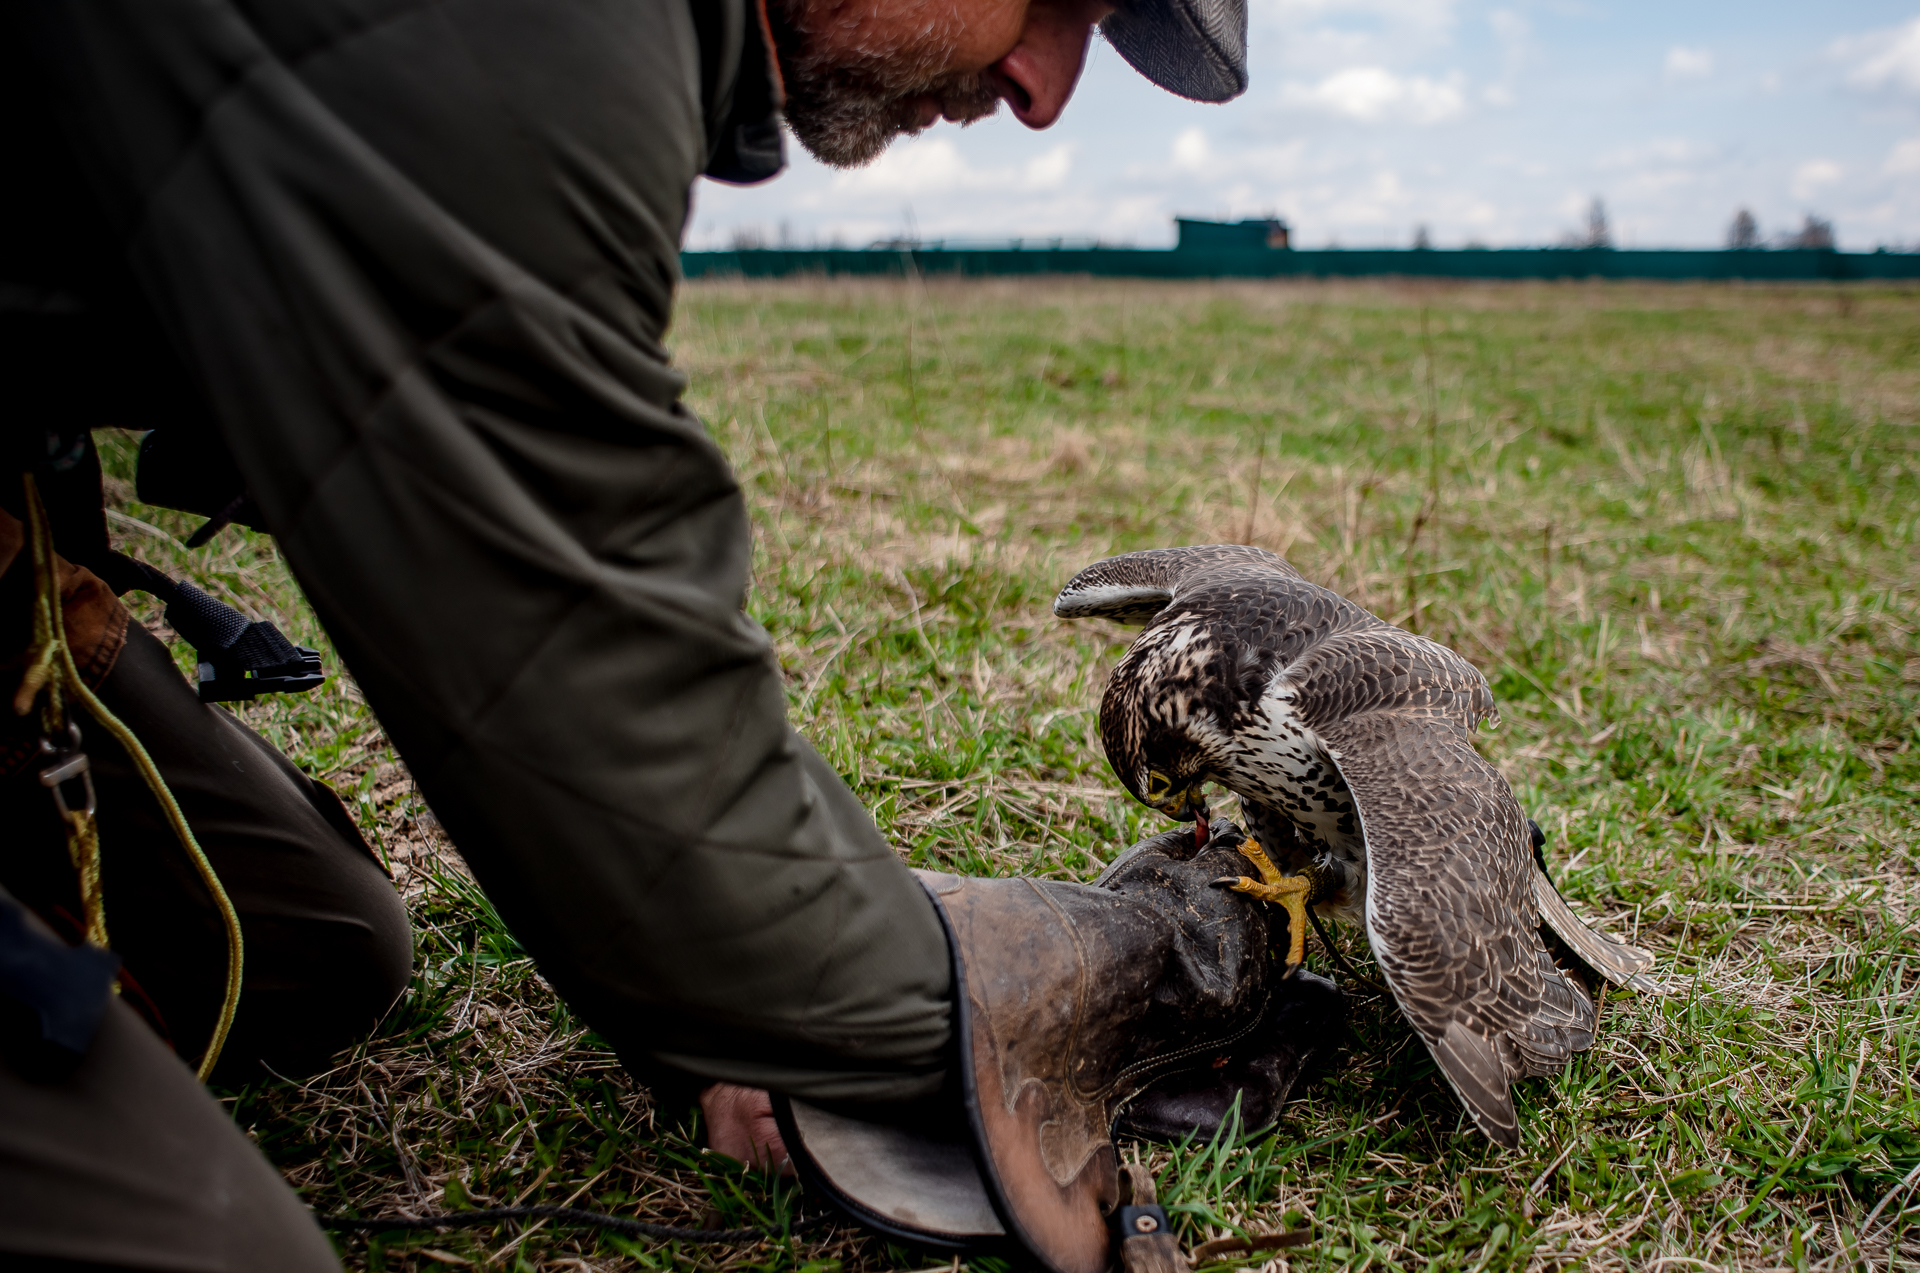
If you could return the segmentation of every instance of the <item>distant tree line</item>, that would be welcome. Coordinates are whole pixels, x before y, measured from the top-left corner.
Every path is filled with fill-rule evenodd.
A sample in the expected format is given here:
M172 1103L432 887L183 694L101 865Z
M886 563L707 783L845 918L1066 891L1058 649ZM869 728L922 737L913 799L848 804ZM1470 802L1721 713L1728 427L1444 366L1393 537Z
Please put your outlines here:
M1807 213L1799 230L1778 233L1769 241L1762 238L1759 222L1750 210L1743 207L1737 211L1727 230L1726 245L1729 250L1792 249L1834 249L1836 244L1833 222ZM1603 198L1595 195L1587 206L1583 228L1564 233L1559 240L1560 246L1570 248L1610 248L1616 245ZM1416 247L1426 245L1424 225L1416 239Z
M1781 249L1833 249L1836 245L1833 223L1808 213L1800 230L1776 235L1771 244L1762 242L1758 221L1749 209L1741 208L1736 213L1727 230L1726 245L1730 250L1754 250L1769 246Z

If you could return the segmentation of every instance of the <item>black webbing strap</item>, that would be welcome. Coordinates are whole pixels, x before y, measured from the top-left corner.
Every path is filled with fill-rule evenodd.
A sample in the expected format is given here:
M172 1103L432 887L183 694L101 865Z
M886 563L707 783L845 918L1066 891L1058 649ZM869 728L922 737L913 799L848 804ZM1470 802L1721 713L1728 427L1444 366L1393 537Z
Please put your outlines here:
M200 658L198 693L202 702L249 700L263 693L298 693L310 691L326 680L320 657L316 650L294 645L269 621L249 621L244 614L187 582L175 580L146 563L116 552L86 564L118 593L143 590L165 602L165 621L195 648Z

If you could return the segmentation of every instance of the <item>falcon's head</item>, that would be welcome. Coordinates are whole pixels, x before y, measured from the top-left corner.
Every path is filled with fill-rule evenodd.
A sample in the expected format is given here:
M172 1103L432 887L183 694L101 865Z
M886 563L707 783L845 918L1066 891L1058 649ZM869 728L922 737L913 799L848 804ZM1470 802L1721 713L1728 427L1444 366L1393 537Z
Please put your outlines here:
M1209 817L1203 790L1208 779L1193 760L1178 751L1168 755L1142 758L1132 771L1123 775L1123 780L1135 798L1178 821L1205 821Z
M1138 551L1106 559L1078 572L1057 595L1053 609L1060 618L1098 617L1147 625L1111 674L1101 708L1101 736L1111 767L1133 797L1177 820L1205 822L1204 786L1229 776L1235 735L1249 706L1263 692L1278 657L1268 638L1277 610L1270 602L1273 580L1305 586L1297 571L1273 553L1241 544Z
M1178 821L1207 821L1203 790L1219 776L1212 744L1221 736L1206 690L1217 646L1203 625L1172 623L1145 632L1110 675L1101 709L1101 740L1115 774L1136 799Z

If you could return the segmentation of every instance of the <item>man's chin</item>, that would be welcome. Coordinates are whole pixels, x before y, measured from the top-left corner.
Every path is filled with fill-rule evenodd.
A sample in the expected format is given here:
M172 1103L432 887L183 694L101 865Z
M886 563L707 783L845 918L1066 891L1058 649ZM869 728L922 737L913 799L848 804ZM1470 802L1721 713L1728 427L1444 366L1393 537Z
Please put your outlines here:
M814 158L831 167L846 169L864 167L879 158L897 138L918 136L933 125L922 126L917 123L900 123L886 129L859 129L855 130L803 128L797 121L789 118L788 124L801 144ZM989 117L993 112L987 112L956 121L962 128Z
M971 76L968 82L897 97L848 92L836 87L816 96L796 91L788 103L787 122L802 146L817 159L830 166L845 169L863 167L880 157L897 137L917 135L945 117L966 125L992 116L1001 105L997 94L981 79ZM941 101L942 108L929 111L929 101Z
M896 137L915 134L921 130L917 126L868 120L843 120L819 121L790 115L787 122L802 146L815 158L830 167L848 169L863 167L880 157Z

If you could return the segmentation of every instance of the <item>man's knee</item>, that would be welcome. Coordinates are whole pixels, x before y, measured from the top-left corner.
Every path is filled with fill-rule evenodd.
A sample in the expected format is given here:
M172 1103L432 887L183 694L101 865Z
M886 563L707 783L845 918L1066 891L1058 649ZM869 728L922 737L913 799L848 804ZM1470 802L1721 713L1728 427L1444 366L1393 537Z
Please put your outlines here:
M289 1077L321 1068L331 1055L367 1036L407 988L412 966L411 934L398 899L388 890L391 907L380 906L376 897L356 914L321 920L254 925L248 935L247 978L235 1025L215 1076L228 1081L244 1078L264 1064Z

